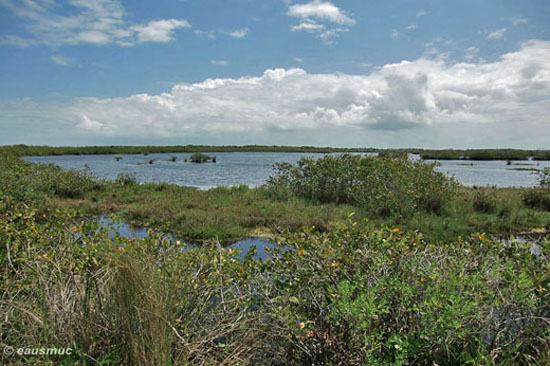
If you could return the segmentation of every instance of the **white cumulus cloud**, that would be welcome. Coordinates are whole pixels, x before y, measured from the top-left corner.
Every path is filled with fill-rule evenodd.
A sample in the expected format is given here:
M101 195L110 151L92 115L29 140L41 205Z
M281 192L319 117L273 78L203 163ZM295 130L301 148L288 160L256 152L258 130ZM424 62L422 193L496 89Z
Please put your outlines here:
M325 29L325 26L321 24L316 23L312 21L304 21L297 25L291 26L291 30L294 31L299 31L314 32L321 31Z
M146 25L141 25L133 26L132 30L136 31L139 42L158 42L165 43L173 40L173 30L180 28L191 28L190 24L186 20L170 19L162 19L164 20L151 21Z
M442 58L422 57L416 60L385 65L366 75L330 74L310 74L302 69L268 69L260 76L220 79L209 79L193 84L175 84L170 92L157 95L139 94L124 98L85 98L77 100L65 111L79 117L77 127L101 134L143 136L154 134L161 136L183 136L192 132L295 130L307 130L339 127L384 130L398 130L452 124L511 124L520 128L524 122L550 128L547 112L550 104L550 41L528 41L518 51L504 54L496 62L449 62Z
M245 26L245 28L232 31L225 33L229 36L238 39L243 38L247 35L249 30Z
M288 15L305 19L317 18L320 20L324 20L343 25L351 25L355 23L355 21L339 8L332 3L319 0L315 0L308 3L291 5L288 10Z
M203 136L203 142L217 135L221 144L235 141L223 136L241 136L248 143L257 143L253 136L267 136L263 141L270 144L270 137L279 136L278 143L358 145L375 144L379 146L455 146L488 147L517 146L525 148L544 147L550 137L550 41L532 40L490 62L476 58L464 62L429 54L416 59L370 68L364 74L327 73L309 73L302 69L269 69L259 75L236 78L214 78L195 83L176 83L168 92L157 94L141 94L112 98L66 98L55 103L41 100L0 100L0 124L11 133L0 136L7 143L13 143L14 136L21 136L21 141L31 133L39 143L50 131L62 131L63 136L86 136L87 141L136 141L147 142L178 141L197 142L197 136ZM469 52L476 56L477 50L472 48Z
M507 30L506 28L503 28L496 30L489 33L488 32L487 39L494 40L502 38Z
M348 14L332 3L320 0L314 0L307 3L290 5L287 12L287 15L301 19L299 24L290 26L290 31L304 31L310 33L317 33L321 39L327 43L332 43L335 38L341 33L349 31L349 26L355 25L355 20Z
M468 47L465 52L465 56L464 56L468 61L472 60L476 57L477 57L480 49L474 46L470 46L472 47Z
M121 46L131 46L143 42L170 42L173 38L173 30L180 28L189 28L190 24L186 20L180 19L162 19L151 21L145 24L133 24L125 20L126 12L119 0L90 1L86 0L67 0L58 3L51 0L30 0L26 1L10 0L0 0L0 5L10 10L23 21L23 26L28 35L24 36L16 35L3 35L0 39L0 44L11 45L22 47L43 44L55 47L65 45L89 44L98 46L112 44L117 44Z

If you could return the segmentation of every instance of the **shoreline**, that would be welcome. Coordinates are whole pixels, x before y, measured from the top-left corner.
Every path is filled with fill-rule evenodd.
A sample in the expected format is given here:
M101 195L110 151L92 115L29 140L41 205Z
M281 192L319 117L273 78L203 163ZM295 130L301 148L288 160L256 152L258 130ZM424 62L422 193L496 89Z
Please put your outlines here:
M387 155L402 154L418 154L423 160L456 160L479 161L495 160L510 161L550 161L550 150L534 150L501 148L489 149L434 149L412 148L399 148L385 149L369 147L323 147L307 146L257 145L201 145L133 146L114 145L104 146L49 146L27 145L19 145L0 145L0 153L9 153L20 157L27 156L88 155L135 154L184 153L207 152L213 153L228 152L241 152L318 153L375 153Z

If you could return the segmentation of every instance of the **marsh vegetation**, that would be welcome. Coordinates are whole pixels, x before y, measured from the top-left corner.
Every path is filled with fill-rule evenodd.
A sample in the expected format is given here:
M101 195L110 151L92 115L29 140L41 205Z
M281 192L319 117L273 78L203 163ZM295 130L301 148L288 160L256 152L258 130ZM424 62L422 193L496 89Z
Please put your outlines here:
M492 237L535 230L542 232L550 230L548 172L540 173L538 189L465 188L433 169L433 165L393 156L378 158L346 155L280 165L267 186L253 189L246 186L201 190L162 183L139 184L132 174L122 174L114 181L101 181L86 171L65 171L53 165L35 165L8 154L0 154L0 225L2 345L57 345L76 349L70 358L23 357L2 362L125 365L382 365L544 365L550 363L550 242L542 236L540 256L533 255L529 243L506 245ZM261 261L223 248L223 244L256 233L269 234L277 245L271 260ZM142 240L113 236L86 217L112 212L130 222L156 229ZM176 233L178 238L202 242L202 247L182 250L185 240L175 240L158 232Z

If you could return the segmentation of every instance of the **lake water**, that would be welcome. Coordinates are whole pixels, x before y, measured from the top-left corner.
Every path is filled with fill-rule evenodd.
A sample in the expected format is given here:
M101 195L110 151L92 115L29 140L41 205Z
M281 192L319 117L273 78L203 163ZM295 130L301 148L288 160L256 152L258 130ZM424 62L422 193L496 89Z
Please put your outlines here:
M318 153L243 152L227 152L223 153L206 153L217 158L217 162L200 164L184 162L185 158L189 159L190 153L136 155L138 154L116 155L123 158L119 161L114 160L115 155L73 155L26 157L23 159L35 163L52 163L64 169L83 169L88 165L96 176L103 179L114 180L119 173L134 173L139 182L164 182L207 189L219 186L232 186L243 184L255 187L264 184L273 171L272 165L276 162L287 162L294 163L304 156L318 158L326 155ZM476 186L494 185L500 187L530 187L537 185L537 175L529 169L542 169L550 166L550 161L519 161L509 165L504 161L485 161L443 160L437 169L456 178L461 183L468 186ZM169 158L176 155L177 161L172 163ZM148 164L153 158L154 164Z

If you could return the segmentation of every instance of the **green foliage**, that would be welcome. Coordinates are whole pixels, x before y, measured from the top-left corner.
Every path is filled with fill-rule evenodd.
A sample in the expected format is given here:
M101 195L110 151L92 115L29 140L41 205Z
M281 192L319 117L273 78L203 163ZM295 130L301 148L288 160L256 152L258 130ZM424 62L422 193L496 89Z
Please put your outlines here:
M63 198L78 198L83 196L87 192L94 188L98 187L92 173L86 170L74 170L64 171L59 167L52 165L46 165L38 169L40 175L37 179L41 180L42 183L45 190L51 190L56 195Z
M23 202L29 204L37 204L42 202L44 198L44 193L41 186L41 182L33 178L34 174L30 164L19 159L12 155L4 154L0 154L0 190L3 194L11 196L18 202Z
M194 163L202 163L207 162L212 160L213 158L205 154L201 153L195 153L190 156L190 161Z
M310 158L303 158L295 165L288 163L276 163L276 174L269 179L268 186L275 189L287 189L296 196L326 202L352 204L363 208L370 212L383 216L407 216L418 210L433 212L439 212L445 203L454 196L457 184L442 173L434 171L435 164L427 164L421 161L414 161L402 156L390 156L382 158L343 154L338 156L326 156L317 160Z
M533 189L526 192L523 196L523 201L526 206L535 209L550 211L550 192L546 189Z
M130 240L120 237L110 238L105 229L99 230L95 223L56 213L46 225L38 224L36 212L0 196L0 260L3 265L0 274L0 333L0 346L72 347L75 351L71 357L51 357L0 356L3 364L77 364L134 365L227 364L231 365L254 364L250 358L264 358L262 334L268 330L258 317L258 285L260 263L251 259L240 261L236 252L212 245L203 248L182 250L182 244L153 233L145 240Z
M125 173L120 173L118 174L116 179L115 180L115 184L121 185L124 186L132 186L137 184L137 178L134 172L128 173L129 172Z
M458 160L462 159L473 160L504 160L508 161L517 160L527 160L532 157L535 160L550 160L550 150L530 150L508 149L476 149L460 150L448 149L446 150L424 150L420 151L420 155L424 159L451 160Z
M64 198L75 198L82 197L84 193L100 187L100 185L93 176L91 172L87 170L75 170L65 171L58 167L52 164L34 165L23 161L11 155L0 154L0 190L20 202L32 203L36 204L42 202L45 196L52 194Z
M215 238L223 242L231 242L247 236L265 235L283 230L297 231L303 226L314 226L319 230L329 230L332 224L345 219L352 210L360 217L369 216L382 225L397 225L410 230L420 230L431 240L439 242L449 241L476 231L500 235L548 227L550 220L550 212L529 206L523 202L524 195L529 194L530 189L495 189L491 191L495 196L498 209L492 214L480 213L473 208L474 189L460 186L457 196L447 201L444 211L433 213L443 202L437 198L431 210L429 197L425 198L422 206L427 208L414 211L412 215L405 217L374 217L368 207L329 203L319 203L306 198L296 197L288 186L250 188L243 186L228 188L218 188L205 191L163 183L135 184L133 175L124 172L115 182L98 181L94 179L73 185L77 193L72 199L58 196L47 182L57 182L59 175L73 175L56 167L28 163L13 156L0 154L0 190L17 201L29 204L43 211L47 209L77 210L80 215L98 215L116 212L126 221L138 226L154 227L177 234L196 243Z
M274 286L273 306L280 310L272 314L281 328L289 334L283 340L288 365L410 365L464 365L542 365L550 360L550 331L548 313L550 309L548 272L550 265L549 261L536 259L529 251L529 245L506 246L481 235L443 245L432 245L425 242L420 234L402 232L399 228L378 230L368 224L351 222L326 233L307 231L279 239L281 245L295 250L279 251L268 267ZM548 256L550 248L546 242L543 252Z
M497 208L497 201L495 193L490 189L477 189L472 203L475 210L478 212L487 214L496 212Z
M550 190L550 168L545 168L545 169L541 171L538 173L539 177L539 187L548 190Z
M115 365L215 365L384 365L544 365L550 363L550 280L550 261L534 257L528 244L505 245L480 235L430 244L419 232L376 227L360 222L342 222L353 207L333 204L316 205L294 196L287 185L255 189L242 186L205 191L165 184L128 185L97 182L85 175L83 184L91 184L78 200L59 197L50 182L65 173L77 182L73 172L63 172L58 167L33 165L12 157L0 157L0 296L0 348L9 345L70 346L77 351L69 358L38 358L1 359L6 363L94 364ZM83 204L112 205L124 215L158 228L179 228L197 238L240 238L256 227L286 228L295 232L281 234L273 261L260 262L247 255L242 261L235 251L222 249L218 242L205 241L199 250L150 231L149 237L140 241L111 236L92 221L80 219L68 208ZM475 213L471 203L471 190L460 187L460 195L450 203L455 216L441 216L419 212L400 221L413 227L439 225L449 231L483 217L492 225L505 225L500 216ZM409 192L383 173L388 170L402 179L409 178L420 184L434 172L426 163L411 167L403 159L372 159L364 164L376 172L380 181L394 183L398 194ZM548 218L542 214L521 207L521 190L494 190L499 206L513 206L511 217ZM62 211L50 211L30 199L34 196L66 205ZM336 180L338 173L329 169L335 166L326 162L327 176L307 171L310 177ZM550 258L550 241L540 241L542 258ZM303 223L316 228L298 230ZM345 197L329 190L329 197ZM414 172L398 173L404 166ZM432 228L440 240L444 234Z

